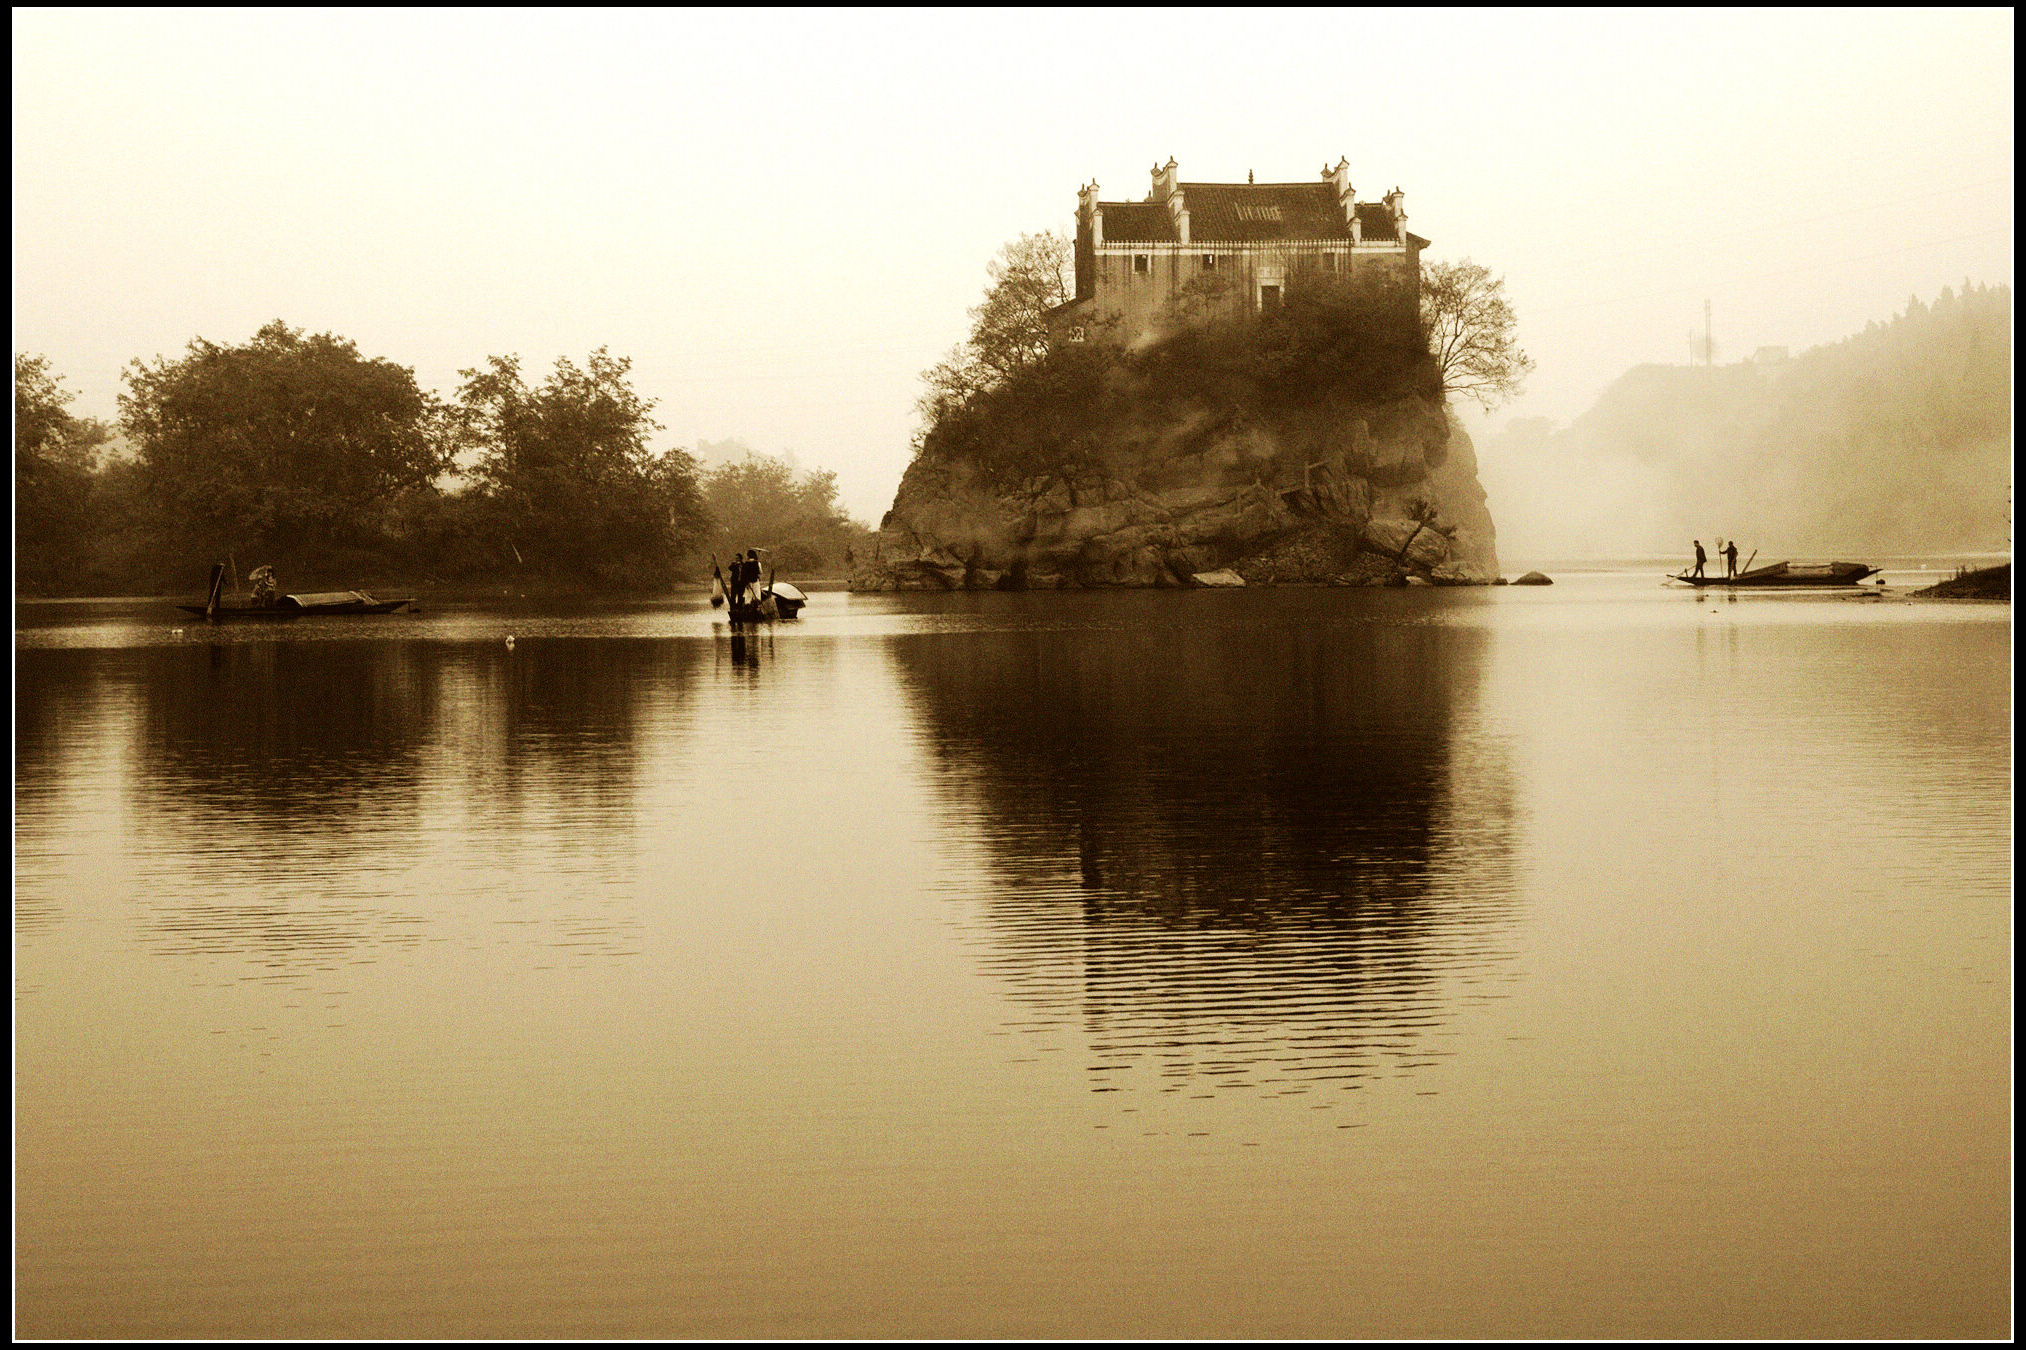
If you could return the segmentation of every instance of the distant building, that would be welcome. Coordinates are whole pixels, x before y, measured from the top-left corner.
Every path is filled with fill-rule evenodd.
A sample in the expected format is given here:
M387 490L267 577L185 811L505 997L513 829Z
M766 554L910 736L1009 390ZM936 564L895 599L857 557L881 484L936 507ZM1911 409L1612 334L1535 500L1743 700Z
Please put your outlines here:
M1386 277L1403 287L1406 298L1418 298L1420 251L1431 242L1407 231L1403 193L1396 187L1380 201L1358 202L1345 159L1322 171L1319 183L1181 183L1173 158L1152 170L1152 189L1142 202L1100 202L1095 181L1080 190L1075 250L1076 298L1054 311L1052 327L1059 340L1081 340L1103 333L1127 346L1137 343L1176 323L1258 311L1279 304L1289 284L1306 270L1328 275Z
M1763 367L1774 367L1784 364L1790 359L1788 347L1782 346L1762 346L1756 350L1752 358L1754 363Z

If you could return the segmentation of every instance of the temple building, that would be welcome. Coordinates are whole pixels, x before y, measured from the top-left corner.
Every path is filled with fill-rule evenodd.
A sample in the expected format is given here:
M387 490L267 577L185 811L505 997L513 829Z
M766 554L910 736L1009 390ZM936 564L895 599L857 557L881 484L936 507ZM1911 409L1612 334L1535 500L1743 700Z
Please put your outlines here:
M1349 276L1390 278L1418 297L1420 251L1430 242L1407 231L1403 193L1396 187L1379 201L1359 202L1345 159L1322 171L1321 181L1269 184L1180 182L1175 159L1152 169L1152 188L1143 202L1100 202L1095 181L1080 190L1075 247L1075 298L1051 314L1051 329L1063 339L1077 341L1102 335L1128 346L1156 337L1174 323L1258 311L1278 304L1290 283L1303 271Z

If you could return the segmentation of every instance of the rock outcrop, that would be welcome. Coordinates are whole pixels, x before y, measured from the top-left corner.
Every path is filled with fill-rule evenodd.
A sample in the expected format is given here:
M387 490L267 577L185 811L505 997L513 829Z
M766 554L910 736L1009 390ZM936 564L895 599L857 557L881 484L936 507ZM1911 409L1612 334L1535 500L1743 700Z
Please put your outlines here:
M1106 456L1106 469L1001 484L963 463L922 456L908 469L871 549L861 555L851 583L854 590L1023 589L1199 585L1198 575L1228 571L1247 583L1400 584L1411 576L1438 584L1491 584L1498 574L1494 532L1469 438L1438 403L1411 398L1293 427L1266 427L1233 411L1198 409L1145 426Z

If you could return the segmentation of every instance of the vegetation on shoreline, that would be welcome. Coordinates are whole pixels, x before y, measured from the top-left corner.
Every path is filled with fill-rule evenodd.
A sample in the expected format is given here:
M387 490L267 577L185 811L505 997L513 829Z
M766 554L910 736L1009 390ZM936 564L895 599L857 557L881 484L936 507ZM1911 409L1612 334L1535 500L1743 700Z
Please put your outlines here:
M1964 571L1951 579L1923 589L1912 592L1912 596L1945 599L1973 599L2011 601L2010 568L2010 562L1986 568Z
M131 363L119 402L126 447L116 450L114 428L68 411L73 398L42 356L15 354L16 595L31 596L181 593L197 586L210 562L226 560L237 576L271 563L288 590L401 583L564 591L656 591L707 575L709 554L758 546L794 574L842 574L853 542L868 533L837 506L834 474L800 474L764 455L705 472L685 450L653 448L652 402L631 388L628 362L599 349L581 365L565 358L537 385L510 355L464 371L455 399L444 401L417 386L412 372L332 334L309 335L275 321L237 347L194 339L180 358Z
M962 463L1007 487L1036 477L1068 482L1097 473L1126 474L1138 463L1136 429L1206 409L1219 418L1269 425L1300 442L1319 420L1410 397L1439 403L1454 391L1493 403L1516 392L1532 363L1513 343L1514 320L1499 279L1467 261L1430 267L1421 303L1382 280L1299 268L1288 277L1284 303L1261 312L1204 320L1201 311L1215 304L1221 279L1201 277L1174 300L1165 338L1135 350L1124 350L1100 328L1088 342L1049 342L1049 310L1069 298L1068 241L1058 236L1021 236L989 268L992 284L973 315L971 338L925 376L916 453L932 462Z

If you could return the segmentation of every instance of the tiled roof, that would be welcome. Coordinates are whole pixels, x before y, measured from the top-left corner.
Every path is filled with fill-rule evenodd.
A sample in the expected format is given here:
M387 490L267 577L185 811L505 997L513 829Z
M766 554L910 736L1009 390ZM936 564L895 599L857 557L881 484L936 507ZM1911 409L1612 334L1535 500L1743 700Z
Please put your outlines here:
M1330 182L1290 184L1230 184L1184 183L1179 185L1190 217L1192 243L1236 243L1349 237L1349 231ZM1100 202L1105 242L1179 242L1171 212L1164 202ZM1357 204L1362 240L1381 242L1396 240L1397 230L1391 211L1381 202L1362 202Z
M1185 183L1180 185L1190 217L1192 242L1246 242L1285 239L1343 238L1349 233L1332 184L1325 182L1295 184L1227 184Z
M1162 202L1104 202L1100 204L1105 242L1175 242L1179 237L1168 207Z
M1361 238L1368 241L1379 240L1392 240L1396 238L1396 225L1391 211L1382 203L1370 203L1360 202L1356 208L1361 226Z

